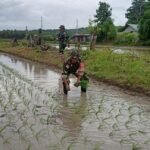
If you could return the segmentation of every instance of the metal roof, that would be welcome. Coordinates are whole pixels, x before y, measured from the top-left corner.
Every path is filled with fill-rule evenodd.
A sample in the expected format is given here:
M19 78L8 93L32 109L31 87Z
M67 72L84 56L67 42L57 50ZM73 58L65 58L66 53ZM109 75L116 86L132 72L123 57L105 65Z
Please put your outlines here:
M134 30L138 32L139 28L138 29L138 24L128 24L128 26L129 26Z

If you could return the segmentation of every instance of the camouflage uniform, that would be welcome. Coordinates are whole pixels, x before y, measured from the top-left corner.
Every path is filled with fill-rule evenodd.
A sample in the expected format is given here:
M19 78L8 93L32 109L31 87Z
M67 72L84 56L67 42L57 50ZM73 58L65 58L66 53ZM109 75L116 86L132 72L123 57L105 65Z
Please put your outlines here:
M59 43L59 51L60 53L64 53L64 49L65 49L69 41L69 37L65 30L65 28L62 24L60 27L60 31L58 35L57 35Z
M75 82L74 86L79 87L77 86L81 85L81 91L86 92L87 85L89 81L88 77L86 75L85 71L85 67L84 63L81 59L79 53L75 51L72 51L71 54L70 58L65 62L64 61L63 68L62 78L63 82L63 87L64 85L67 87L63 88L68 90L66 91L70 91L70 89L69 82L70 84L69 75L71 74L75 75L77 77L77 81ZM65 90L64 93L66 94Z
M63 73L64 73L69 76L70 74L74 74L77 78L78 77L77 70L79 69L81 61L78 57L77 60L73 65L72 61L72 58L69 58L65 63L64 61L63 68Z

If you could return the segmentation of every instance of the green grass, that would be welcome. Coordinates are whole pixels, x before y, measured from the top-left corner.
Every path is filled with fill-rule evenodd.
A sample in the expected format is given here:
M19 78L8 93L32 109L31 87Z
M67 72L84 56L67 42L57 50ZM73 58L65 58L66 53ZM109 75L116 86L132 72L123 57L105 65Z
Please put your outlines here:
M0 48L9 48L11 45L11 40L4 39L0 39Z
M136 57L129 54L115 54L108 50L103 50L105 51L86 52L86 58L85 63L86 61L87 70L88 74L92 75L95 77L103 80L107 80L111 82L115 81L117 83L121 85L124 85L128 87L139 88L143 88L146 90L150 90L150 65L149 63L150 59L150 55L148 56L146 56Z

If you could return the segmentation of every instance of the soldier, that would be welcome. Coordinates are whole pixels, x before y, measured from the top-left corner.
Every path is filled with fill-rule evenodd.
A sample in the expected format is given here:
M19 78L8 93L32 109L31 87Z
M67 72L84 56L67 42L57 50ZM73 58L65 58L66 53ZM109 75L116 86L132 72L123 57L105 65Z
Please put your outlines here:
M16 37L14 37L12 41L12 47L14 47L18 45L18 42Z
M58 42L59 40L59 53L62 54L64 53L64 49L65 49L68 43L68 48L69 46L69 37L65 30L65 26L63 25L62 24L59 28L60 30L59 34L57 36Z
M83 60L81 60L79 53L77 51L73 51L72 50L71 55L68 59L68 60L65 61L63 65L63 70L62 77L63 83L65 83L67 90L68 92L70 89L68 82L69 84L69 75L72 74L76 76L77 77L77 81L75 82L74 86L78 87L80 84L81 79L85 78L83 79L87 81L88 81L88 77L86 76L84 63Z

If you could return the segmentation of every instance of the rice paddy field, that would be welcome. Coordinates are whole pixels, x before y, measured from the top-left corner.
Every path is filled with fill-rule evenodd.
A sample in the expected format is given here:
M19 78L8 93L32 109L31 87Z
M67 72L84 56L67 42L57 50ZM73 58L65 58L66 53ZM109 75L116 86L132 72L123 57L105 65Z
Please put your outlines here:
M10 55L1 53L0 56L0 150L146 150L150 149L150 97L132 92L128 92L116 87L100 83L94 80L90 80L90 82L87 93L81 93L79 88L74 87L75 78L71 76L71 90L67 96L63 94L62 89L61 76L58 71L46 66Z

